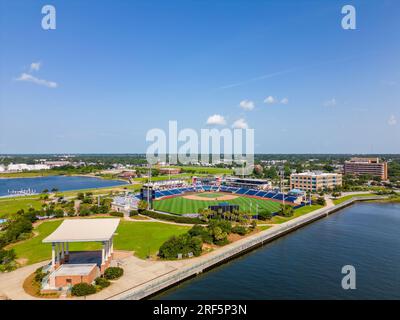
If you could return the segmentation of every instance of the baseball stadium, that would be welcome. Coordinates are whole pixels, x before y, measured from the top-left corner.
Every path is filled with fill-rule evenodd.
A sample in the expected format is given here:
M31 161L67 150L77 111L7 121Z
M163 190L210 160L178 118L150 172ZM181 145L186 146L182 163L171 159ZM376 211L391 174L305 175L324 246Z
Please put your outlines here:
M217 178L194 178L191 185L180 181L176 181L161 185L149 185L142 189L140 198L147 201L151 199L153 210L180 215L190 215L199 213L200 210L209 209L214 206L234 206L236 210L255 213L265 209L273 213L277 212L282 204L291 205L295 207L301 206L304 199L302 195L292 192L285 194L277 190L272 190L268 181L264 180L235 178L220 180Z

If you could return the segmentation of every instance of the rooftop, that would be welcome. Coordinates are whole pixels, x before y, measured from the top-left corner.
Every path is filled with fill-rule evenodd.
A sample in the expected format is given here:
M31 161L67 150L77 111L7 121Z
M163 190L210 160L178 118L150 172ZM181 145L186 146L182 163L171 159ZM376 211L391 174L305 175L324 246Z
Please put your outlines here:
M72 219L64 220L62 223L53 233L43 240L43 243L74 242L87 242L108 241L114 235L119 223L119 219L111 219L106 218L102 219L78 219L70 220Z
M304 172L300 173L296 173L291 175L297 176L295 175L300 176L314 176L312 177L321 176L326 176L337 175L337 173L332 173L316 172Z
M96 266L96 264L62 264L54 273L55 276L72 276L70 275L79 276L84 276L89 274Z

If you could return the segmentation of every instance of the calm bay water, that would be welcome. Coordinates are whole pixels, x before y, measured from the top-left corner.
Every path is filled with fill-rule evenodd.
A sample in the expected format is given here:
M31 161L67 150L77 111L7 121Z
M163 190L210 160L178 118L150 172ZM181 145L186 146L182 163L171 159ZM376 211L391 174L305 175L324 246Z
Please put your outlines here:
M116 186L126 184L122 181L112 180L106 180L92 177L70 176L47 176L49 177L27 178L0 179L0 196L8 195L8 190L35 189L38 193L46 189L50 190L56 188L62 191L85 189Z
M155 299L320 299L400 299L400 204L382 204L364 203L354 205L330 216L305 227L217 268L203 274L155 297ZM356 290L343 290L341 286L342 275L341 270L344 265L353 265L356 269Z

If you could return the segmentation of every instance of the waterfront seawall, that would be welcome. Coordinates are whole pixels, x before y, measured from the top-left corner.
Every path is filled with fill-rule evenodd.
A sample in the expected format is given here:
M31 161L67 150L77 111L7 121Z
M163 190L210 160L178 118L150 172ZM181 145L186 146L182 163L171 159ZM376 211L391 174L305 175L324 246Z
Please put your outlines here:
M174 271L120 293L107 298L114 300L135 300L144 299L198 274L212 268L246 252L302 227L312 222L327 216L352 204L358 201L378 200L386 198L381 196L372 196L370 197L355 197L335 206L326 207L304 215L284 223L274 226L269 229L247 237L218 249L203 256L192 259L193 263L187 265Z

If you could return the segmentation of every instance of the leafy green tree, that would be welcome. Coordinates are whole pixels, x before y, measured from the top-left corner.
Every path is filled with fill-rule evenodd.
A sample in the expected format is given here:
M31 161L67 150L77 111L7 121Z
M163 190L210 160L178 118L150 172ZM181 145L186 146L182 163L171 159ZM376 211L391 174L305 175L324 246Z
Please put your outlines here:
M271 212L267 209L262 209L258 214L258 219L261 220L270 220L272 217L272 212Z

